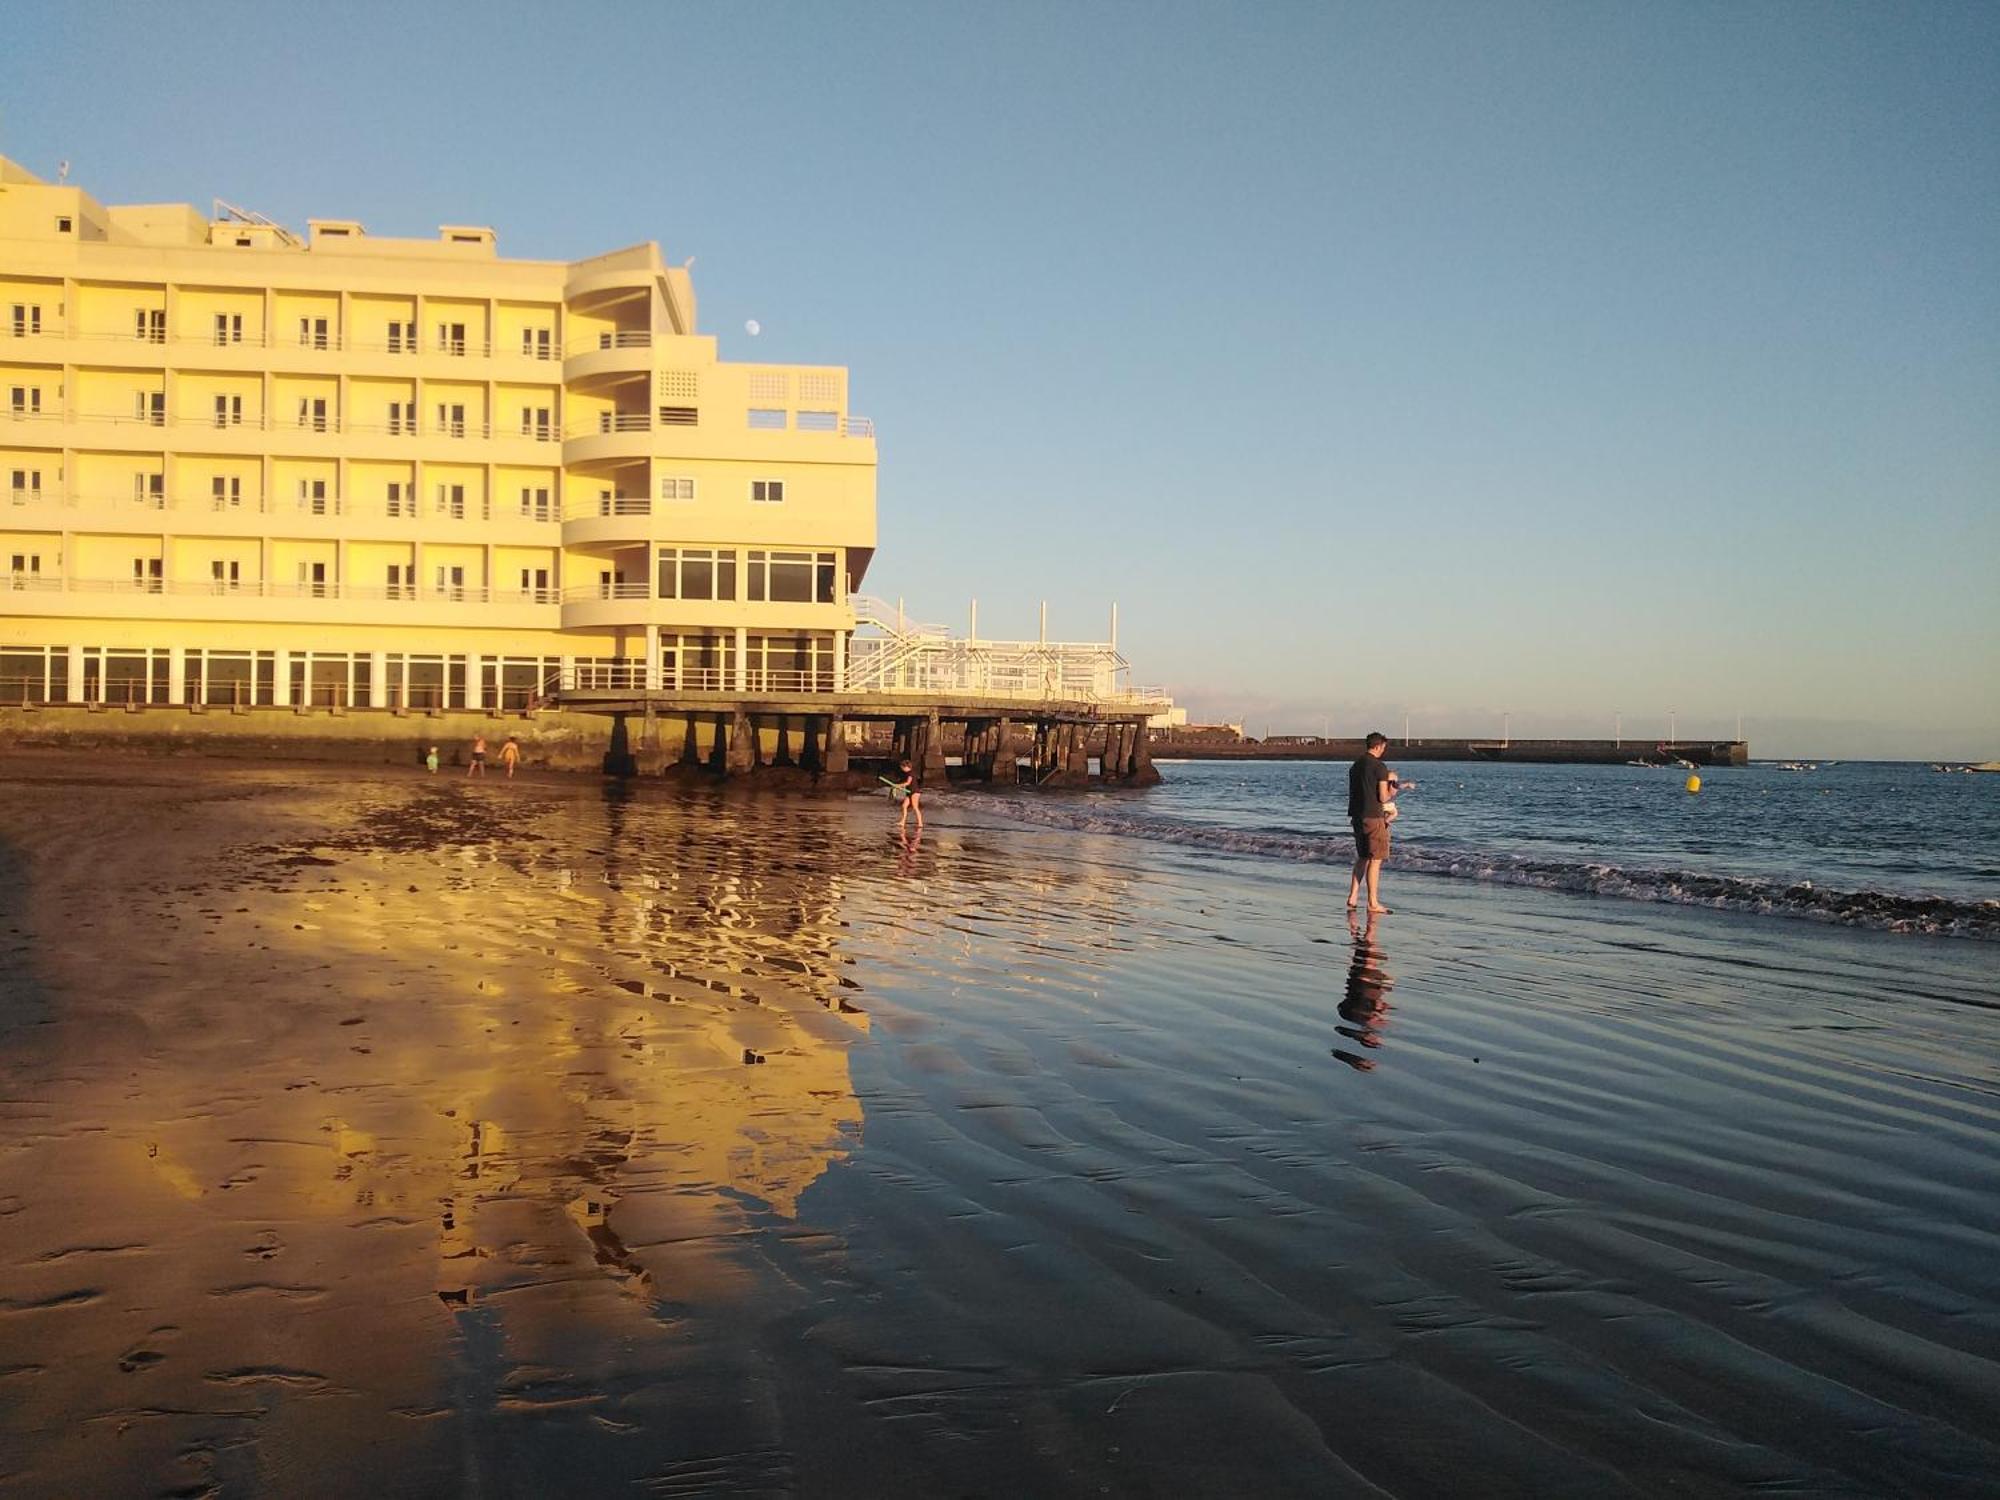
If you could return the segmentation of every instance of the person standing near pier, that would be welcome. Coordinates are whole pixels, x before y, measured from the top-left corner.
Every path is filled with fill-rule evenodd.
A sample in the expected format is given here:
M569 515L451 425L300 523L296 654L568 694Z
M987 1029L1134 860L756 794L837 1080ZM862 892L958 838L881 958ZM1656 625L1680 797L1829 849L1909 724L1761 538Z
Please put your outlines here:
M1388 741L1381 732L1372 732L1366 737L1364 753L1349 766L1348 812L1356 847L1347 904L1351 911L1358 906L1365 883L1368 912L1383 915L1389 910L1379 900L1380 869L1389 852L1391 809L1398 791L1406 785L1383 760Z

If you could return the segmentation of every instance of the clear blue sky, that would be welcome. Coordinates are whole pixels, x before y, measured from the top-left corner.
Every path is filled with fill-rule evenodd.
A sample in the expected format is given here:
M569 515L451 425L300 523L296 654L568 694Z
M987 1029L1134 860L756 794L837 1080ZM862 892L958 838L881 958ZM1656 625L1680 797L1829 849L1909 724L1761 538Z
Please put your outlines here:
M982 635L1031 634L1043 598L1056 635L1099 637L1113 599L1139 680L1167 684L1198 713L1283 730L1391 728L1536 733L1605 730L1729 732L1741 711L1757 753L2000 757L2000 5L1981 4L1135 4L85 5L14 1L6 13L0 151L114 202L227 198L289 222L346 214L385 234L490 222L507 254L575 258L651 237L694 267L703 323L731 358L844 363L881 436L881 549L867 585L928 618L960 620L976 595Z

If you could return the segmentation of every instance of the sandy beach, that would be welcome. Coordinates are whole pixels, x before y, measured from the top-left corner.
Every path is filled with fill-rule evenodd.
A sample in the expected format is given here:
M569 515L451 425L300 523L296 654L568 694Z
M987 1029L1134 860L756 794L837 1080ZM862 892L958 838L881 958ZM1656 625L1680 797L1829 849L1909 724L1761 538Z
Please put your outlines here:
M680 793L593 781L17 757L0 769L0 1492L10 1496L1243 1495L1990 1494L2000 1481L2000 1003L1991 947L1405 877L1373 935L1349 932L1342 876L1012 823L975 797L938 796L914 849L890 839L886 802Z

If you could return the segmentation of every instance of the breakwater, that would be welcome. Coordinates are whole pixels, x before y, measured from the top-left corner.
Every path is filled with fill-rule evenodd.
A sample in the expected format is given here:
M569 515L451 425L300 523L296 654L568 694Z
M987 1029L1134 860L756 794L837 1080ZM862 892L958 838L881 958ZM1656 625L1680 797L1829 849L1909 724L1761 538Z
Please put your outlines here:
M1577 739L1470 739L1428 738L1403 741L1392 738L1386 756L1393 762L1438 761L1499 761L1513 763L1579 764L1670 763L1683 760L1702 766L1741 766L1748 763L1747 741L1685 741L1659 742ZM1154 735L1151 752L1159 759L1218 760L1350 760L1364 752L1361 738L1243 741L1211 740Z

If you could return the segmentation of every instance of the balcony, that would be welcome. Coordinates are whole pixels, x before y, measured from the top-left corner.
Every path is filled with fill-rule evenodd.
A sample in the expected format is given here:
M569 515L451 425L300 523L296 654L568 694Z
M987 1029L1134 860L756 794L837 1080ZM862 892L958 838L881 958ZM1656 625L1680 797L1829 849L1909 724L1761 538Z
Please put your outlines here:
M652 334L645 330L602 330L592 335L572 340L564 348L563 378L566 384L584 386L605 377L646 373L650 378Z
M651 537L654 501L644 495L616 495L569 502L563 510L563 545L584 547L617 545L645 541Z
M648 411L605 411L590 419L572 422L564 428L563 460L566 465L639 460L649 456L653 418Z
M0 576L0 616L97 617L149 620L215 620L260 623L311 621L382 625L470 625L548 630L556 625L559 596L557 589L459 585L369 584L306 581L191 579L139 577L65 578L26 573Z

